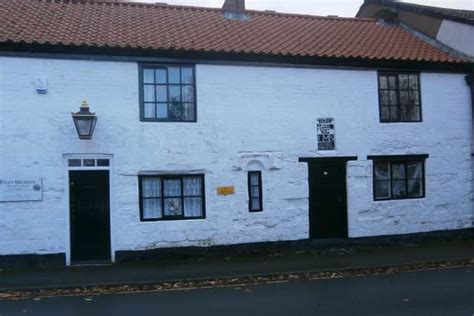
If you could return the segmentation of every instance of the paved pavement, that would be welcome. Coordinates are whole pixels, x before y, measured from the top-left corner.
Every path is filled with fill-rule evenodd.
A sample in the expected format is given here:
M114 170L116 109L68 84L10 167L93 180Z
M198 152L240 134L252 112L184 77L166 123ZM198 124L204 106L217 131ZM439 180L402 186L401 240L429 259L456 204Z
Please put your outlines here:
M411 245L360 249L348 251L344 248L327 249L323 252L287 253L280 253L263 256L234 257L226 258L175 260L166 260L113 265L109 266L78 267L49 269L3 270L0 274L0 292L15 289L33 289L68 288L103 285L117 285L150 284L166 282L252 275L261 275L305 271L320 271L392 266L419 263L474 258L474 241L470 240L463 241L429 243L418 245Z
M75 316L112 315L116 316L129 315L178 315L193 316L204 315L209 316L216 315L237 316L248 315L312 315L360 315L369 316L414 315L421 316L425 315L468 316L474 315L474 267L466 268L436 270L386 275L292 282L242 287L219 288L149 293L96 296L88 297L60 297L38 300L0 301L0 316L30 315L35 316L49 316L62 315Z

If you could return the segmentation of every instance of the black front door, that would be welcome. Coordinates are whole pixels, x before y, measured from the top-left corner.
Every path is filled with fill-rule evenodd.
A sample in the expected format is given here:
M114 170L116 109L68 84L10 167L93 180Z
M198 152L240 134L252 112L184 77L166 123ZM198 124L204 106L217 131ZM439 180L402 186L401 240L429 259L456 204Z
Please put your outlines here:
M346 180L346 161L329 161L319 162L317 161L308 163L309 170L310 210L310 238L347 238L348 234L347 215Z
M109 171L69 171L70 189L70 220L71 252L71 259L73 263L88 262L97 262L110 261L110 236L109 213Z

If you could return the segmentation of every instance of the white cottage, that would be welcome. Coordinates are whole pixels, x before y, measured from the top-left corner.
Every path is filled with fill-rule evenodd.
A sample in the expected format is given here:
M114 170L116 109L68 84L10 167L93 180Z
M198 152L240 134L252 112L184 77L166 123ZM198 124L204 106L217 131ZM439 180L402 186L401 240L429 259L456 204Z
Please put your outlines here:
M41 256L67 263L113 261L123 253L163 248L196 247L323 238L350 238L473 228L472 83L465 76L473 72L473 64L413 35L407 27L366 19L311 16L246 10L242 0L228 0L221 9L92 0L0 0L0 258Z

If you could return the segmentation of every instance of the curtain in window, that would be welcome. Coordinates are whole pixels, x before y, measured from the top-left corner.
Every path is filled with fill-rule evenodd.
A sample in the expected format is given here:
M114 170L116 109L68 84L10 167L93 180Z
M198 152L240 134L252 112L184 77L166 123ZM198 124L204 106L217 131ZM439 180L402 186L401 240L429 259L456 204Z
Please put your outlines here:
M423 166L421 162L412 162L407 164L407 186L408 196L413 197L418 197L423 195L423 180L422 182L423 174Z
M393 198L398 198L405 197L406 195L406 188L405 183L406 185L405 178L406 180L405 169L405 164L403 163L392 163L392 190Z
M170 179L163 181L164 203L164 212L165 216L177 216L182 215L181 194L181 179Z
M387 162L377 162L374 169L375 177L375 196L378 198L390 198L391 194L390 180L389 163Z
M142 199L143 209L143 217L146 219L162 218L161 187L161 178L142 178L142 193L143 201Z
M198 217L202 216L202 182L200 177L187 177L183 179L184 193L184 213L186 217Z

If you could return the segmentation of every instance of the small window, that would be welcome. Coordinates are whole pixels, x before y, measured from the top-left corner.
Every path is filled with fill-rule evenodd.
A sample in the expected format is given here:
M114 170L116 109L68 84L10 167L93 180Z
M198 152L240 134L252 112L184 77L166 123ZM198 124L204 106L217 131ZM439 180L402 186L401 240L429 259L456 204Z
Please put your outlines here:
M100 167L108 167L110 163L109 160L110 159L97 159L97 166Z
M204 183L204 175L187 175L185 176L142 176L139 178L140 186L140 203L141 221L147 221L170 220L193 219L200 219L205 218Z
M373 166L374 190L374 200L381 200L405 199L418 198L423 198L425 195L425 189L424 185L425 181L424 168L424 159L391 160L386 158L381 160L374 160Z
M82 163L81 159L69 159L68 162L68 166L71 167L81 167Z
M150 66L144 65L140 67L140 99L141 121L187 122L196 122L196 104L195 81L195 73L194 66L176 65L156 65Z
M380 121L385 123L388 122L421 122L422 120L421 108L420 85L419 74L415 73L392 73L380 72L378 76L379 84L379 95Z
M259 212L263 211L262 187L262 175L261 171L249 171L248 174L248 182L249 204L249 212Z

